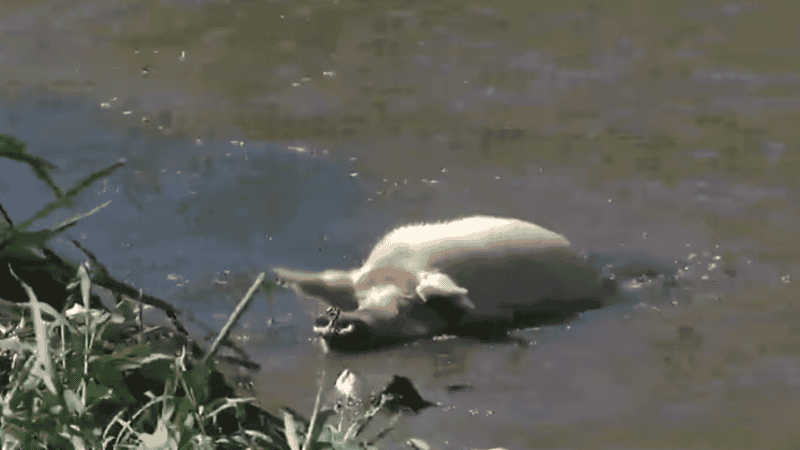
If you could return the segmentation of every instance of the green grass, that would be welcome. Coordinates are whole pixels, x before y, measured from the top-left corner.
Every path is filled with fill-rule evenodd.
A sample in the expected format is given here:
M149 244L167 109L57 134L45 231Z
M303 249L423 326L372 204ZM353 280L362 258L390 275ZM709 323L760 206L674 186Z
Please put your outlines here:
M32 223L63 207L73 206L75 197L98 180L125 166L121 162L93 173L64 192L49 175L55 165L27 153L25 144L11 137L0 134L0 156L28 165L57 198L17 226L0 203L0 348L0 449L137 449L141 450L258 449L304 450L373 448L392 428L384 428L366 440L363 433L391 396L385 393L366 405L343 393L330 409L320 405L326 377L321 374L317 398L310 421L286 407L280 419L255 406L255 398L238 398L223 374L238 365L253 368L256 363L216 356L221 346L235 346L227 338L257 292L276 287L259 275L207 351L189 337L178 319L180 311L167 303L113 279L96 257L74 240L75 245L85 253L88 260L80 265L63 259L48 248L46 242L84 218L100 211L107 203L67 219L53 229L27 231ZM142 309L151 306L161 309L171 319L173 328L149 327L142 320ZM99 286L116 295L115 308L107 308L92 291ZM395 413L389 420L390 427L400 416Z
M200 358L192 356L187 344L182 345L177 356L155 350L148 329L140 326L136 301L124 298L113 311L90 308L91 280L86 266L80 265L76 282L70 285L74 300L63 313L38 300L31 287L20 280L30 299L24 304L3 303L2 314L4 321L0 343L0 365L3 383L1 399L0 443L4 449L51 448L102 449L234 449L258 448L303 450L326 448L340 449L371 448L391 429L380 430L370 441L360 438L374 416L380 412L389 397L385 394L374 404L364 405L346 396L332 409L322 409L320 403L324 386L324 374L320 379L319 391L310 422L288 408L284 409L282 422L253 406L254 398L234 398L232 389L216 388L223 381L211 352ZM234 313L211 349L216 349L236 320ZM245 309L252 292L241 301L239 310ZM262 283L263 275L253 284L253 292ZM263 426L251 427L258 415Z

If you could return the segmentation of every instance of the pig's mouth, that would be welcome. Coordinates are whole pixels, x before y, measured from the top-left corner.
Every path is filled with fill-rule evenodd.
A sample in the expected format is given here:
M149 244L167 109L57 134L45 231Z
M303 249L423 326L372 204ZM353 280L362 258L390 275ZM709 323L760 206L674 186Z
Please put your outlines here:
M328 325L324 326L314 326L313 329L315 333L321 336L342 335L346 335L351 333L355 331L355 325L351 323L346 326L342 328L333 328Z
M334 306L332 306L328 309L327 314L317 319L316 323L314 325L314 333L315 333L322 337L341 335L347 335L354 332L357 326L351 321L347 324L343 326L342 322L338 319L342 312L340 309Z
M318 318L312 330L317 334L322 337L338 335L347 335L353 333L357 326L351 321L347 324L343 326L340 320L341 310L336 307L329 307L326 312L326 315Z
M380 350L393 347L413 340L401 333L393 333L379 330L360 319L351 317L340 317L341 311L335 307L328 308L327 314L320 317L316 320L313 330L317 337L316 341L322 348L325 353L349 353L353 354Z
M318 318L313 327L313 331L317 336L316 340L326 354L332 351L358 351L360 346L351 344L363 343L369 340L368 332L366 334L365 324L356 324L356 320L346 319L340 319L341 311L338 307L329 307L326 314Z

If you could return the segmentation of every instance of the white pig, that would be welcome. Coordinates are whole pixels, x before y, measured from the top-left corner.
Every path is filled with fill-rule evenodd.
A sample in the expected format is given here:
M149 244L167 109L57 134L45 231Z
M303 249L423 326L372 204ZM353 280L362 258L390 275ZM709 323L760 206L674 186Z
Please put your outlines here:
M570 248L570 242L563 236L540 226L519 219L484 216L473 216L444 222L402 226L391 231L379 240L361 267L349 271L327 270L320 272L307 272L275 267L278 279L292 287L298 294L318 299L342 311L334 322L324 316L318 319L315 328L330 349L345 352L355 352L391 346L444 334L485 339L504 338L510 329L565 321L583 311L600 307L605 291L598 272Z

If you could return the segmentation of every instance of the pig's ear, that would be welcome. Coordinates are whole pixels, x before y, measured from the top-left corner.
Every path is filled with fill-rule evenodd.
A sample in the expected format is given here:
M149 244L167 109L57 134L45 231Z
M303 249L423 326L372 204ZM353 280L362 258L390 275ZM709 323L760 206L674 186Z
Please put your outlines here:
M439 272L421 271L417 273L417 285L414 290L420 298L425 301L432 297L436 296L457 297L460 305L470 309L475 309L475 305L470 300L467 296L468 290L460 286L449 276Z
M274 268L273 270L277 276L279 284L287 284L300 295L315 298L343 310L354 310L358 308L358 303L354 288L349 276L349 272L329 270L318 272L310 272L281 268Z

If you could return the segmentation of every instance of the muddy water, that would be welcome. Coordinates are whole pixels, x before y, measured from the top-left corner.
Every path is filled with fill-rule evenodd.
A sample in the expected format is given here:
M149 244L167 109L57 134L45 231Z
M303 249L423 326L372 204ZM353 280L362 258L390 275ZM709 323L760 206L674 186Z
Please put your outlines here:
M0 7L0 129L29 143L31 151L58 164L57 180L64 186L123 157L130 164L83 196L73 213L113 200L105 210L70 230L118 276L189 310L196 333L218 328L257 272L278 264L307 269L356 267L378 237L396 224L482 213L520 217L564 234L581 250L617 256L619 264L654 264L679 270L679 289L666 292L656 281L630 288L625 305L586 315L570 326L522 331L531 346L477 345L454 339L347 359L324 356L309 342L311 321L318 308L281 291L253 305L240 330L263 369L252 377L259 400L272 411L285 404L310 414L318 374L324 369L330 382L344 366L365 379L365 392L381 387L394 373L411 377L425 397L441 405L397 422L386 443L394 448L417 436L437 448L797 448L800 363L797 299L799 214L797 188L800 104L798 5L791 2L623 2L548 4L537 2L380 2L27 2ZM0 192L4 208L19 222L49 200L48 192L14 162L0 162ZM81 257L66 240L54 243L58 251Z

